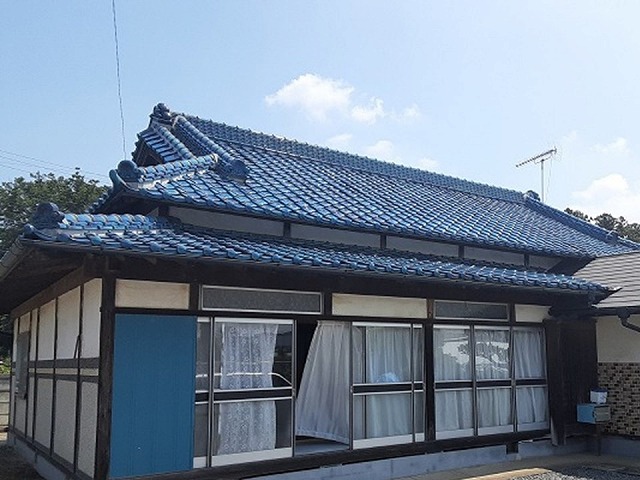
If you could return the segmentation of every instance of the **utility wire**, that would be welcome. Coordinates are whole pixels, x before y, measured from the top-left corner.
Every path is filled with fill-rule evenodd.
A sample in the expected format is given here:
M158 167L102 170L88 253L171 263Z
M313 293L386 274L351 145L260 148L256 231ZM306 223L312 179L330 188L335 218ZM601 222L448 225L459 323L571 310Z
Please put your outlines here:
M112 0L112 6L113 22L114 34L115 48L116 66L117 88L119 103L121 126L122 144L123 158L126 158L125 122L121 89L120 61L119 52L119 47L117 23L116 8L115 0Z
M6 162L12 162L13 164L26 165L32 166L39 169L47 169L53 171L53 173L59 173L66 174L70 172L72 173L76 171L95 177L108 178L107 175L97 173L84 170L78 167L70 167L58 163L50 162L19 154L0 149L0 159L6 160L1 165L17 170L23 171L28 173L32 173L27 170L6 164Z

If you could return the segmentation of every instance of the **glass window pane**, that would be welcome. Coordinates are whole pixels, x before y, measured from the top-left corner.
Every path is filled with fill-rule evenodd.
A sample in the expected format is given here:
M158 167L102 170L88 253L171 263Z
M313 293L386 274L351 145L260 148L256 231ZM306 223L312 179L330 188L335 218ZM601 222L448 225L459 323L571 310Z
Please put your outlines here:
M546 378L545 368L545 362L544 333L542 329L523 329L517 328L514 332L515 373L517 379Z
M397 394L382 394L360 395L354 396L354 439L356 440L412 434L412 405L410 393L399 393Z
M475 351L476 371L477 380L492 379L506 379L510 378L509 367L509 330L505 330L487 329L475 328L475 341L476 347Z
M207 454L208 419L208 404L196 404L195 409L194 439L194 457L205 457Z
M511 388L483 388L478 390L478 424L480 428L487 427L503 426L512 424L511 409Z
M215 389L228 390L266 388L285 386L291 386L292 332L292 324L286 324L233 321L215 321L214 349Z
M462 390L450 390L436 391L435 395L436 409L436 428L437 432L448 432L473 429L473 398L471 389L464 389Z
M525 387L517 387L516 392L517 416L519 425L523 426L527 424L538 424L539 427L544 428L548 423L548 413L547 386L527 386Z
M508 310L507 305L501 304L462 302L435 301L435 314L436 318L469 319L508 320Z
M386 383L407 382L411 381L411 351L408 347L411 343L411 328L406 327L374 326L354 326L353 346L354 364L354 383Z
M201 390L209 391L209 371L210 351L209 347L210 339L210 322L197 322L197 342L196 365L196 390Z
M265 400L234 402L214 404L214 455L221 455L247 452L271 450L276 448L291 447L291 413L292 403L290 399L281 400Z
M444 381L471 380L470 355L470 332L468 328L442 328L438 327L434 329L434 355L435 381Z

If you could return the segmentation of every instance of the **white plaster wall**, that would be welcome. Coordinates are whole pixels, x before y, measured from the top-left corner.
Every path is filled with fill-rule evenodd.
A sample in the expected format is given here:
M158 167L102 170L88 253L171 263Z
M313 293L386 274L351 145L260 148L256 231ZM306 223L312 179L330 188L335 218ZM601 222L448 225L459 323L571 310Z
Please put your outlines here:
M330 242L342 244L357 245L375 247L380 247L380 236L376 234L321 227L311 225L295 224L291 224L291 237L295 238Z
M37 407L36 411L35 440L46 447L50 446L51 425L52 415L52 401L53 379L39 379L38 384Z
M29 332L30 330L30 313L27 313L20 317L20 320L19 333Z
M283 236L284 226L283 222L276 221L243 216L178 207L170 207L170 215L178 218L183 222L188 224L223 230L228 230L271 235L276 236Z
M116 298L115 302L117 307L161 308L172 309L187 309L189 305L189 285L177 283L130 280L118 279L116 282Z
M59 380L58 379L56 388L55 413L54 452L58 455L73 464L75 433L76 382Z
M66 359L75 358L77 338L79 331L80 288L78 287L62 295L58 299L58 336L57 359Z
M79 470L93 478L94 471L94 461L96 437L97 415L97 399L98 387L96 383L83 382L81 388L81 400L80 423L79 441L78 464Z
M640 363L640 333L633 331L622 326L618 317L599 317L596 324L597 334L598 361L602 363ZM640 315L632 315L629 320L630 322L640 326Z
M391 318L415 318L422 319L427 318L427 300L419 298L389 297L346 294L333 294L332 301L333 315L358 316L384 317Z
M441 256L456 257L458 256L458 245L445 243L433 242L423 240L391 236L387 236L387 248L391 249L429 254Z
M38 339L38 354L39 360L49 360L53 359L54 349L55 319L55 299L40 307L40 315Z
M483 261L519 265L524 265L524 254L487 249L475 247L470 247L466 246L464 249L464 259L471 259Z
M83 307L83 325L82 358L92 358L99 357L100 339L100 313L101 305L102 283L102 279L93 279L84 284Z
M516 322L537 322L541 323L544 319L548 317L549 306L529 305L516 305L515 308Z

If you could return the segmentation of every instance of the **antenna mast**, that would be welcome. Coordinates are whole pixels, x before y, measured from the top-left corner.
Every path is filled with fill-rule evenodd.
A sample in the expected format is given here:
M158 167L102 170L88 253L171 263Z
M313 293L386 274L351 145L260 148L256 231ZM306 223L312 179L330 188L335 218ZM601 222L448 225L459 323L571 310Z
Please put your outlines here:
M532 163L536 164L540 164L541 170L541 197L543 204L545 199L544 190L544 162L553 158L557 151L556 147L553 148L540 154L530 158L520 163L516 164L516 167L520 167L526 164Z

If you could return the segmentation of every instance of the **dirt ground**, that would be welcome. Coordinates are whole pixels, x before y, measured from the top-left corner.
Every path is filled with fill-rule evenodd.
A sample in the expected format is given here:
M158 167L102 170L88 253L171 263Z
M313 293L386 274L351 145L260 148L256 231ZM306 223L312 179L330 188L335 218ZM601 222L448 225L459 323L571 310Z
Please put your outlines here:
M14 450L14 449L6 444L6 433L0 431L0 480L42 480L42 477L19 456Z

